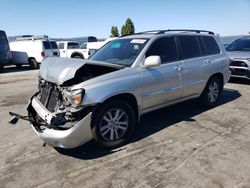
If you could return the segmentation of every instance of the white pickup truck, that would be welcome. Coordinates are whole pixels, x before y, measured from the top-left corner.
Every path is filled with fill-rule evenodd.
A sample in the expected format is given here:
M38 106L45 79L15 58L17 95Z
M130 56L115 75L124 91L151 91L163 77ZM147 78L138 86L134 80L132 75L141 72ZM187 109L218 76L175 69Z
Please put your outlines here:
M60 53L60 57L76 58L87 59L89 57L88 50L89 49L81 49L79 44L78 42L70 41L60 41L58 42L57 42Z

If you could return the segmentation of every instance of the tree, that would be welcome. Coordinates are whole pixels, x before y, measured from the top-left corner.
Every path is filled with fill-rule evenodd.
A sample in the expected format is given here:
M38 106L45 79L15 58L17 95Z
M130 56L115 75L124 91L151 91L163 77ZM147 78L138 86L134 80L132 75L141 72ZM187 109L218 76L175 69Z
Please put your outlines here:
M111 30L111 34L110 37L119 37L119 32L117 27L116 26L112 26Z
M121 36L134 34L135 30L134 25L131 19L129 18L128 17L125 23L126 24L122 26L121 31Z

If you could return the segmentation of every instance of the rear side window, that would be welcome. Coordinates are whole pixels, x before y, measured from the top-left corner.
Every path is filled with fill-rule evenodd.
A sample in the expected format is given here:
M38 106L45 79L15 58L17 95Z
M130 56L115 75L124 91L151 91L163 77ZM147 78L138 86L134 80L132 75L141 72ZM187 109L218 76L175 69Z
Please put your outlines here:
M64 43L59 43L59 47L58 45L59 49L64 49Z
M58 49L56 42L50 42L52 49Z
M43 41L44 48L47 49L51 49L50 43L45 41L44 43Z
M68 48L66 49L79 49L80 47L78 43L74 42L69 42L68 44Z
M200 49L197 38L195 37L197 36L180 36L178 37L182 53L182 55L183 59L187 59L191 58L200 57L201 55Z
M202 36L202 38L204 42L206 49L207 55L219 54L220 52L220 50L217 44L217 43L213 37L206 36Z
M165 38L161 38L157 40L153 43L149 49L146 54L146 57L153 55L156 55L161 57L161 59L162 63L166 63L178 60L178 56L177 49L174 37L167 37Z

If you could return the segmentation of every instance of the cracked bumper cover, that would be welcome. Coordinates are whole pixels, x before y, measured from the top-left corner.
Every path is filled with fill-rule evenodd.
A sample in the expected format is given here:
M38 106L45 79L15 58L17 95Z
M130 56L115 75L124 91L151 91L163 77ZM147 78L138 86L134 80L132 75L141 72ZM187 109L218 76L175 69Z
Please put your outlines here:
M57 130L49 128L44 128L41 132L37 131L35 127L31 124L32 128L35 132L44 142L53 147L68 148L75 148L89 141L94 137L92 137L91 126L91 118L92 114L90 111L90 113L86 115L83 119L78 122L72 127L66 130ZM30 101L29 106L33 108L36 112L46 123L50 124L51 118L57 116L53 113L52 113L45 108L36 97L32 97Z

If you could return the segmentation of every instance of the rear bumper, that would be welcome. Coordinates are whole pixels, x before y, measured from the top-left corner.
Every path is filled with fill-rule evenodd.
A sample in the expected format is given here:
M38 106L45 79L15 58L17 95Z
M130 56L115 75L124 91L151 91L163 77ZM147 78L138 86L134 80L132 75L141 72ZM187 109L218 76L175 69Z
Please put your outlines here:
M31 127L35 132L44 142L53 147L68 148L75 148L87 142L93 138L92 136L91 125L91 118L92 114L90 111L90 113L86 115L83 119L79 121L72 127L66 130L57 130L50 128L46 128L40 131L39 132L32 123ZM28 109L33 108L36 112L40 118L41 118L48 124L50 124L52 118L56 118L56 114L52 113L45 108L36 97L32 97L30 101Z
M250 79L250 69L246 67L242 67L230 66L231 73L232 71L231 77L235 77L240 78Z

